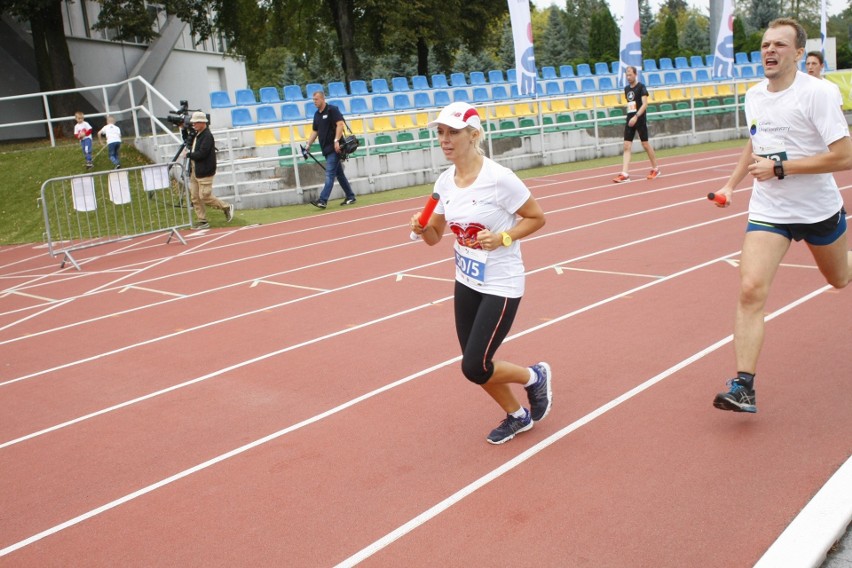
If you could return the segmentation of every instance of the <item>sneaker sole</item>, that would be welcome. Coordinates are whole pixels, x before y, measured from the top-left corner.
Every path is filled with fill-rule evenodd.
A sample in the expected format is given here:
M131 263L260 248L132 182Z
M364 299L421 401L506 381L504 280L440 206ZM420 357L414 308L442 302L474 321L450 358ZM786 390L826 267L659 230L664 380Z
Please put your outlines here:
M717 396L713 402L713 406L718 409L736 412L756 413L757 411L756 406L752 405L742 405L723 396Z
M487 442L493 445L499 445L507 442L513 439L517 435L521 433L530 430L534 426L535 422L531 420L529 425L517 431L513 435L509 436L498 441L494 441L486 437Z
M552 407L552 372L551 368L548 363L544 362L539 362L538 364L546 369L547 383L547 398L548 404L546 410L538 420L533 420L536 422L543 420L549 413Z

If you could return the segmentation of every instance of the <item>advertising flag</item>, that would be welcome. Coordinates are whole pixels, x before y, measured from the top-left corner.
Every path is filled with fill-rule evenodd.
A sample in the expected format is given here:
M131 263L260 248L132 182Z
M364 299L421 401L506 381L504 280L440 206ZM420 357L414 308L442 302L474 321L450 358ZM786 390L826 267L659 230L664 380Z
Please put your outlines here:
M825 58L825 50L827 34L826 11L826 0L821 0L821 9L820 7L821 15L820 25L821 41L821 50L824 60ZM827 65L825 69L827 70Z
M642 66L641 33L641 29L639 15L638 0L625 0L625 11L622 23L620 42L620 56L618 73L617 78L617 87L623 87L625 80L624 74L628 66L634 66L637 70L637 74L640 74Z
M733 78L734 53L733 42L733 0L724 0L723 4L722 13L717 36L714 56L713 75L713 79L729 79Z
M514 44L516 66L517 84L519 95L535 96L537 74L534 53L530 11L528 0L508 0Z

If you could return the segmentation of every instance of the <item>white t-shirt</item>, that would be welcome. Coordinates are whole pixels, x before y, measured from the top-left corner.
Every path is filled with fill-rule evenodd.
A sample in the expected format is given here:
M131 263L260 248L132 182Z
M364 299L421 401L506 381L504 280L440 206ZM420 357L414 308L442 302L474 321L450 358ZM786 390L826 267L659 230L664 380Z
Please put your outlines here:
M119 127L114 124L106 124L99 132L104 134L106 138L106 143L109 144L117 142L121 142L121 132Z
M530 198L531 192L512 170L498 164L489 158L485 158L482 168L474 182L468 187L460 188L454 183L455 165L442 173L435 184L435 190L441 197L434 211L444 215L448 225L456 237L454 248L456 264L456 279L467 286L483 293L514 298L521 297L524 292L524 268L519 241L515 241L508 247L500 247L493 251L483 251L476 241L476 236L483 228L495 233L507 231L516 224L515 212Z
M774 159L788 160L811 156L827 152L829 144L849 135L848 126L836 99L836 94L828 83L798 71L794 83L782 92L769 92L766 79L746 91L745 112L754 153ZM815 223L826 219L839 211L843 204L833 174L826 173L791 175L782 180L775 178L762 182L755 180L749 207L749 218L774 223Z
M74 133L75 137L79 139L79 140L83 140L87 138L91 138L92 128L90 124L84 120L84 121L75 124Z

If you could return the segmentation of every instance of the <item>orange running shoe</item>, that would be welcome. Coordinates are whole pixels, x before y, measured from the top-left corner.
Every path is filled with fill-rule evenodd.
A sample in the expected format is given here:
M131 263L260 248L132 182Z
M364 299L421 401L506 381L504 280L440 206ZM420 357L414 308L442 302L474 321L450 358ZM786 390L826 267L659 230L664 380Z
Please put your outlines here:
M629 175L625 175L624 173L620 173L619 175L615 177L612 181L615 183L620 183L630 181L630 179Z
M646 178L646 179L650 180L654 179L660 175L660 171L659 168L653 168L649 173Z

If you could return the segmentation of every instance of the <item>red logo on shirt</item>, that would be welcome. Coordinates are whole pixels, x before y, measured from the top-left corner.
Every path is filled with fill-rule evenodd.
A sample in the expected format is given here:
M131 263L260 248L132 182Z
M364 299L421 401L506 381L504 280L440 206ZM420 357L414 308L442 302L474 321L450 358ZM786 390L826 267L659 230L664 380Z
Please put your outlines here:
M481 245L477 240L478 233L486 228L485 226L479 223L472 223L463 225L456 223L450 223L450 228L455 235L458 243L469 248L476 249L481 249Z

